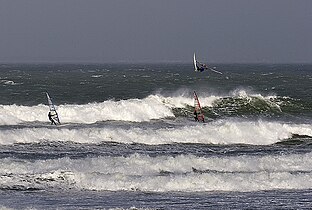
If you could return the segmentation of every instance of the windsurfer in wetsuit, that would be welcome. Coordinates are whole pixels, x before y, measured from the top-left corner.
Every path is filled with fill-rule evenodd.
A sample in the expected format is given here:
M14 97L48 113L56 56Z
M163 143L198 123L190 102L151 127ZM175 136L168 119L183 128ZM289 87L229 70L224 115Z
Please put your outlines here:
M195 121L199 121L198 118L198 114L196 110L194 110L194 117Z
M54 125L52 124L56 125L56 123L53 119L52 116L54 116L50 113L52 112L49 112L48 115L49 120L51 121L51 125Z

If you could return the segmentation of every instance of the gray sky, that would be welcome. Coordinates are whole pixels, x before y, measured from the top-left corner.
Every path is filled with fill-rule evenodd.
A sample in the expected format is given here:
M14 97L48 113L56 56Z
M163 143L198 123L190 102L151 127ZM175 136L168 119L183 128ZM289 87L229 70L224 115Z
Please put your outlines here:
M194 50L199 60L218 63L227 62L243 63L248 62L288 63L295 62L312 62L312 0L0 0L0 62L121 62L191 62Z

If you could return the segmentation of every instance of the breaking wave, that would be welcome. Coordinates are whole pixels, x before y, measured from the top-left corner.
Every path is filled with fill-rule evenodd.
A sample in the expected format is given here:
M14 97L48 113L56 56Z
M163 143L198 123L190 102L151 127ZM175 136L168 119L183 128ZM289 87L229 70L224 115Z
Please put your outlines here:
M231 144L269 145L292 138L293 134L301 135L312 136L312 124L292 124L276 122L261 121L246 121L224 120L218 120L204 124L198 124L191 121L185 125L159 127L135 125L126 127L121 125L117 126L85 127L74 127L63 126L57 127L53 126L49 127L29 127L10 129L3 129L0 133L0 144L29 143L36 143L44 141L49 141L54 142L61 141L65 142L67 141L79 143L87 143L98 144L102 142L135 143L139 143L151 145L163 144L182 143L220 144L226 145Z
M168 156L163 156L151 157L147 155L134 154L127 157L102 157L79 159L62 158L58 159L48 160L25 161L15 160L10 158L2 159L0 171L0 189L26 190L57 189L65 189L93 190L100 191L104 190L113 191L147 191L158 192L179 191L183 192L208 191L251 191L281 189L307 189L312 188L312 153L306 154L277 155L257 156L247 156L249 155L230 157L198 157L190 155Z
M311 113L312 108L312 104L298 100L288 97L284 97L273 95L264 96L259 94L250 93L244 90L236 89L238 90L233 91L228 95L221 96L217 96L201 97L200 99L201 103L205 116L215 119L225 117L270 117L287 116L291 115L296 116L303 113ZM176 116L192 116L193 110L193 105L191 100L187 101L184 101L184 107L180 102L179 106L173 106L173 111Z
M98 103L91 103L82 105L66 104L57 106L61 122L66 123L78 123L89 124L101 121L107 121L111 120L118 121L123 121L140 122L173 117L192 117L193 107L193 96L190 94L182 94L178 96L164 96L158 94L151 95L143 99L132 99L116 101L111 100ZM273 116L284 112L297 113L305 110L309 111L311 107L302 105L297 101L286 97L268 96L263 96L259 94L250 94L243 90L239 90L231 92L229 96L219 96L213 95L205 96L204 94L199 95L201 104L204 112L207 117L214 118L225 116L240 116L253 115L258 116L266 115ZM0 125L13 125L31 122L48 122L47 116L48 106L40 104L36 106L0 105Z
M109 120L138 122L147 121L154 119L159 119L169 117L174 117L172 111L168 106L164 104L159 96L152 95L144 99L133 99L117 101L107 101L100 103L91 103L83 105L61 105L57 106L57 110L62 123L81 123L90 124L99 121L105 121ZM13 125L22 123L39 121L43 123L47 121L48 106L40 104L36 106L0 105L0 124L5 125Z

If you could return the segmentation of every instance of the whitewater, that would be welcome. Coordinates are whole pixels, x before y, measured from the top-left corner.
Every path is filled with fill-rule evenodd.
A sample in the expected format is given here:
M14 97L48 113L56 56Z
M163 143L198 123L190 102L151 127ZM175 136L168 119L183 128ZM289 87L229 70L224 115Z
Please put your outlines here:
M172 191L195 192L212 191L253 191L279 189L308 189L312 187L311 181L312 175L311 159L312 153L301 155L252 156L232 157L197 157L192 155L166 156L150 157L150 156L134 154L127 157L106 157L75 159L63 158L53 160L37 160L33 162L22 162L10 159L4 159L1 164L0 189L9 189L18 186L21 190L30 188L41 189L67 189L109 191L119 191L123 190L130 191L165 192Z
M193 99L191 95L184 96L183 94L180 96L164 96L157 94L155 95L150 95L142 99L132 99L115 101L111 100L98 103L79 104L81 105L73 104L59 105L57 110L61 113L62 122L67 123L81 123L88 124L95 123L99 121L108 121L108 120L137 122L148 121L155 119L160 119L175 116L171 109L178 108L184 108L188 106L193 106ZM0 125L13 125L28 122L33 122L37 121L46 122L47 118L46 113L48 109L47 105L41 104L34 106L27 106L12 104L14 105L0 105ZM275 97L271 96L264 97L260 95L254 96L253 95L249 96L244 90L239 90L229 96L223 96L226 97L234 97L243 98L247 100L251 100L251 97L256 97L262 100L266 103L272 103L268 100ZM222 98L222 96L217 96L213 95L206 97L201 97L201 103L207 107L212 107L215 101ZM276 103L275 106L279 106Z
M311 65L215 65L224 75L194 72L190 64L11 64L0 66L0 203L2 208L13 209L104 209L172 209L243 208L250 207L252 202L253 208L309 208L311 203L312 153L312 114ZM50 124L48 117L48 108L45 91L50 93L62 124L55 126ZM205 117L205 123L195 122L193 116L194 108L193 91L197 92Z
M38 143L42 141L67 141L79 143L91 143L98 144L104 142L114 141L114 142L130 144L132 143L149 144L191 143L212 144L239 144L266 145L273 144L285 140L290 139L294 134L312 136L312 128L311 124L291 124L272 122L260 121L254 122L246 121L244 122L219 120L214 122L203 125L197 125L193 123L187 126L170 126L167 128L148 128L146 125L143 127L139 125L131 126L112 126L112 124L103 124L89 128L78 128L75 126L60 126L57 128L46 127L30 128L28 127L11 129L2 129L0 136L0 144L31 143Z

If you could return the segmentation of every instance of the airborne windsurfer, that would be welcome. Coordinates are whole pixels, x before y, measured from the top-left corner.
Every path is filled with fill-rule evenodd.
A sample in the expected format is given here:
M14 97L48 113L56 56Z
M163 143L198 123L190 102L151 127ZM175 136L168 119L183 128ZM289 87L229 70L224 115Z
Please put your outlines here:
M195 71L204 72L202 71L209 70L219 74L221 74L223 73L216 70L213 68L211 68L204 63L202 63L196 60L195 54L194 52L193 60Z

